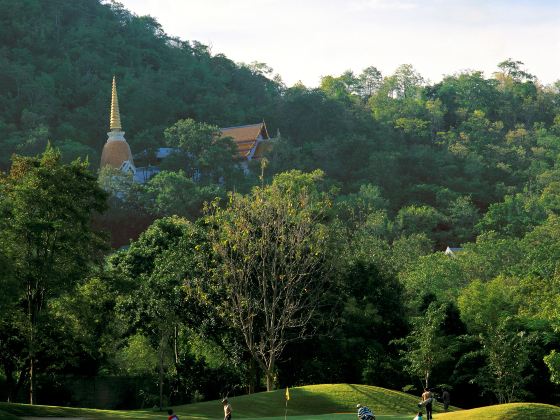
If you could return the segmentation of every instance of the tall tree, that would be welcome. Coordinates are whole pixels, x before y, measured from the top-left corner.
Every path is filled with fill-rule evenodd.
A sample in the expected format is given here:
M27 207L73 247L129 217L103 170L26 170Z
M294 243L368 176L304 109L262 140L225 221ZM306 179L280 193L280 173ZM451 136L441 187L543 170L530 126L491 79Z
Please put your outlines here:
M0 190L5 202L7 214L0 222L1 245L14 267L12 275L22 287L21 300L26 319L27 350L29 387L29 403L35 403L35 369L37 353L37 337L40 332L42 312L49 299L68 289L80 281L105 245L102 237L91 229L91 217L94 212L101 212L105 209L106 193L99 188L96 178L87 168L87 162L75 161L70 164L62 164L60 152L49 146L41 156L30 158L15 156L9 174L0 178Z
M222 138L220 130L217 126L197 122L191 119L178 120L174 125L166 129L164 133L167 145L176 148L174 154L165 163L173 169L183 169L189 177L204 183L217 183L223 181L230 182L235 174L237 167L236 161L237 147L231 138Z
M412 330L406 338L399 340L395 342L406 346L406 350L401 352L405 363L405 369L411 374L422 379L425 388L429 388L430 378L435 367L452 357L453 347L442 331L442 326L445 320L446 312L446 306L432 302L427 309L423 316L417 317L412 320Z
M313 334L313 320L329 283L327 257L329 246L329 230L324 222L331 203L328 195L319 191L317 185L324 175L319 171L308 174L293 171L276 176L271 186L256 187L248 196L233 195L225 208L214 207L208 217L208 223L216 228L211 241L219 263L216 272L216 279L224 291L222 306L232 324L243 336L247 349L266 376L267 391L274 388L277 361L288 343Z

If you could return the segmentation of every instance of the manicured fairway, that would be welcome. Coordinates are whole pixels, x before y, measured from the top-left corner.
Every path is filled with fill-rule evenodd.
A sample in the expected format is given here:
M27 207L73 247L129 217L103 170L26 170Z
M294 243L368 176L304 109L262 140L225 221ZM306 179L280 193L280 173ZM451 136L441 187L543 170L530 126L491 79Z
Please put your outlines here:
M356 420L355 405L359 403L367 405L375 411L378 420L410 420L414 417L418 398L404 393L371 386L343 384L328 384L290 388L291 399L288 404L288 418L294 420ZM12 420L23 417L30 418L60 417L78 419L156 419L163 420L167 418L165 412L146 410L118 411L55 407L0 403L0 419ZM560 419L560 408L543 404L520 403L486 407L463 411L453 408L454 412L441 413L441 405L436 403L434 420L487 420L492 419L507 420ZM237 397L230 397L236 419L251 420L283 420L285 407L284 390L278 390ZM182 420L223 419L223 412L219 400L173 407Z
M413 419L418 398L404 393L372 386L345 384L325 384L291 388L290 393L291 398L288 404L288 417L296 420L315 419L334 419L338 420L355 419L355 407L357 403L368 405L381 420ZM0 409L18 416L52 416L82 418L147 419L165 419L164 413L145 410L131 411L113 411L78 409L59 407L48 407L21 405L14 404L10 405L0 403ZM236 419L255 419L279 420L284 418L285 405L284 390L247 395L230 397ZM223 419L223 412L219 400L173 407L181 419ZM440 405L435 407L436 411L440 409Z
M400 392L372 386L347 384L324 384L290 388L290 394L291 398L288 404L288 416L312 416L328 414L339 419L345 419L344 415L335 415L331 413L354 413L356 404L360 403L369 406L378 415L404 415L412 419L417 408L418 397L413 396ZM285 408L284 389L270 392L266 392L230 398L236 418L247 419L270 417L283 418ZM222 411L221 404L214 402L205 402L175 407L177 414L189 417L194 416L213 418L220 418ZM441 411L441 405L436 404L435 411Z
M352 419L353 420L357 420L356 414L338 414L328 414L312 416L313 415L303 416L294 416L292 417L288 416L288 419L295 420L346 420ZM376 415L376 420L410 420L414 417L409 415L404 416L398 415ZM282 417L255 418L245 419L248 420L284 420L283 415Z
M489 420L493 419L508 420L549 420L560 419L560 408L552 405L532 403L513 403L509 404L497 405L461 411L455 413L443 414L437 417L440 420Z

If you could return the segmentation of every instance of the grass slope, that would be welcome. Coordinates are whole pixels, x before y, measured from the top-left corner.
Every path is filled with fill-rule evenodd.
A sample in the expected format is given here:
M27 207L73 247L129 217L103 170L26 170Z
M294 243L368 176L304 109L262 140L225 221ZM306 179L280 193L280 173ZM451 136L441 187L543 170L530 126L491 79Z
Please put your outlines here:
M385 415L387 419L412 418L419 398L399 392L373 386L342 384L333 385L328 384L290 388L290 400L288 404L288 417L305 416L306 419L328 414L331 419L334 413L349 413L348 416L336 415L336 419L355 418L355 407L357 403L368 405L378 415ZM0 403L0 410L18 416L45 416L124 419L128 418L143 419L162 419L162 413L150 411L113 411L27 405ZM285 408L284 390L272 391L230 398L235 417L242 419L272 417L283 417ZM223 410L219 401L204 402L173 407L181 418L196 418L203 419L223 417ZM406 415L402 417L394 415Z
M367 405L375 411L378 420L411 420L414 416L418 398L399 392L371 386L343 384L331 385L326 384L301 387L290 389L290 400L288 404L288 418L295 420L355 420L355 405L359 403ZM99 410L0 403L0 419L14 419L20 417L66 417L95 419L99 418L112 419L166 419L166 413L144 410L122 411ZM542 404L509 404L448 413L437 413L435 420L505 419L503 420L532 419L560 419L560 408ZM236 419L268 420L283 420L285 404L284 395L285 389L230 398ZM223 419L223 411L219 401L205 402L173 407L181 419ZM441 411L441 404L436 404L435 409L436 413Z
M479 420L490 419L513 420L545 419L547 420L560 419L560 408L552 405L533 403L514 403L484 407L439 415L437 416L438 420Z
M163 419L162 413L149 412L145 411L123 411L101 410L62 407L20 404L0 402L0 419L7 420L18 419L22 417L58 417L79 418L96 419L98 418L107 419Z
M0 411L0 419L5 420L16 420L20 418L14 415L1 410Z
M325 384L300 387L290 389L290 400L288 404L288 416L317 415L339 413L354 413L357 402L366 405L374 410L375 414L414 414L419 398L403 393L373 386L344 384ZM230 398L236 419L237 418L283 417L285 409L285 390L278 390L270 392L266 392ZM174 408L180 415L219 418L223 415L221 404L213 401L186 405ZM441 410L441 406L437 405L435 411Z

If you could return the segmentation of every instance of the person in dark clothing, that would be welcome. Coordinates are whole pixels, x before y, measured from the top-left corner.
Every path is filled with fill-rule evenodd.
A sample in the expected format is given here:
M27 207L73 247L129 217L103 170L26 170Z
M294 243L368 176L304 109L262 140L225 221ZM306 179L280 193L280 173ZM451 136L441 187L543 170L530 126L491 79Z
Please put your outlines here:
M447 389L444 389L442 395L442 399L445 411L449 411L448 410L450 403L450 394Z

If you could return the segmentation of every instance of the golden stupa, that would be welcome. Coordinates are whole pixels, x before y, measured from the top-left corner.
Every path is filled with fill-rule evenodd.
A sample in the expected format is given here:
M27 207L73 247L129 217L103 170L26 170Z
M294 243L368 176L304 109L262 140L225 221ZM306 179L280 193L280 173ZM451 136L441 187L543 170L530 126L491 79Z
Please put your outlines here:
M112 96L110 112L110 132L108 133L108 139L103 148L100 167L110 166L112 168L135 172L134 162L130 148L124 137L124 132L122 131L119 108L116 84L116 78L113 76L112 89Z

